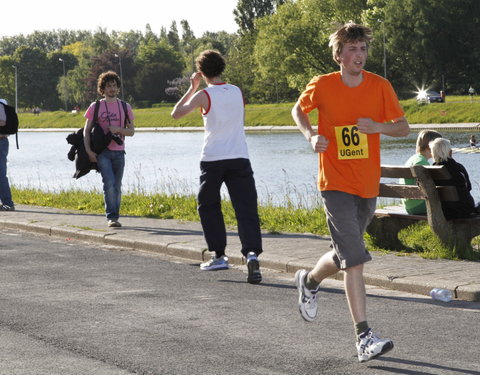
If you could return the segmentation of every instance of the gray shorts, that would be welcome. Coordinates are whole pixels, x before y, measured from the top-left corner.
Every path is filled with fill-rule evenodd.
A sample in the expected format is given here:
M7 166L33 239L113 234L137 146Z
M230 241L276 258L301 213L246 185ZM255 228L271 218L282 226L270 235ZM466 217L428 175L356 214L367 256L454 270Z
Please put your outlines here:
M331 245L337 255L334 258L336 264L339 269L344 269L364 263L372 259L365 246L363 235L374 214L376 207L376 198L362 198L358 196L339 191L322 191L321 195L324 203L328 226L331 234L332 241Z

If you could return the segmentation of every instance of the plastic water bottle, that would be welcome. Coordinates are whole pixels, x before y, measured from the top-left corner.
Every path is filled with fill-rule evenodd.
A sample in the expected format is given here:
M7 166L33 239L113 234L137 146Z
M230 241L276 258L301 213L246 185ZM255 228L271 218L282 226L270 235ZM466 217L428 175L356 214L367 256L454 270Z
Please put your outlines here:
M429 293L429 295L433 298L431 299L438 300L444 302L450 302L452 299L452 294L450 290L438 288L433 288Z

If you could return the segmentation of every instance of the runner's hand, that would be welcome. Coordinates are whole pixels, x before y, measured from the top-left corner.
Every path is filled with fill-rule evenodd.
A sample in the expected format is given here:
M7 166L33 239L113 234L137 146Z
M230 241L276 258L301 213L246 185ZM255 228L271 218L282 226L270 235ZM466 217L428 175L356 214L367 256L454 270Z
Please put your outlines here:
M202 78L202 74L199 72L194 72L190 78L190 84L193 90L194 89L196 91L200 85Z
M358 129L361 133L368 134L372 134L379 133L382 131L379 127L380 124L374 121L370 118L359 118L357 121L357 125Z
M315 152L320 153L326 151L329 142L328 139L321 135L315 135L310 138L310 143L314 151Z

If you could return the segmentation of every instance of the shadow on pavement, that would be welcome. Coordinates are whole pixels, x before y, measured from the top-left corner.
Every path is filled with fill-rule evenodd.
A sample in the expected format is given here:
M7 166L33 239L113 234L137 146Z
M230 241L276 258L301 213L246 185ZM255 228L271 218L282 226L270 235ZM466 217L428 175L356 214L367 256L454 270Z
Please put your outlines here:
M401 364L439 370L448 371L454 374L480 375L480 371L473 370L463 369L445 366L424 362L414 361L406 359L397 358L389 357L380 357L377 361L397 363ZM417 375L430 374L434 375L437 372L428 372L399 369L394 368L385 366L369 366L369 368L373 368L399 374L408 374Z
M461 309L476 310L480 310L480 303L476 302L472 302L459 300L453 300L449 302L443 302L431 299L429 296L414 297L412 296L386 296L367 293L367 297L370 298L385 299L392 300L409 302L422 303L432 305L436 305L443 308L452 308ZM480 375L480 371L479 373L476 375Z

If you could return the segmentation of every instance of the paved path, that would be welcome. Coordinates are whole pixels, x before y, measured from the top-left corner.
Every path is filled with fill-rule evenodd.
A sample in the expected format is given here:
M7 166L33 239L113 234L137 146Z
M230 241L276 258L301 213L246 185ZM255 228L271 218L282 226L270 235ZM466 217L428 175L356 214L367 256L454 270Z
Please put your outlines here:
M107 228L105 216L96 214L86 214L70 211L43 207L16 205L16 212L0 212L0 228L10 229L47 234L59 238L83 240L89 242L129 248L135 250L161 253L198 261L209 259L210 255L206 252L200 224L196 222L186 222L138 217L121 217L123 228ZM430 288L439 287L451 290L457 299L468 301L480 301L480 262L437 260L427 260L414 255L404 256L374 252L372 261L365 265L365 279L367 284L397 290L427 295ZM322 254L329 251L330 238L307 234L268 234L263 235L264 251L260 258L261 266L284 272L293 273L302 268L311 268ZM232 264L240 264L244 262L239 250L240 244L236 232L231 229L228 233L228 243L227 254ZM337 273L336 278L341 279L343 273Z

